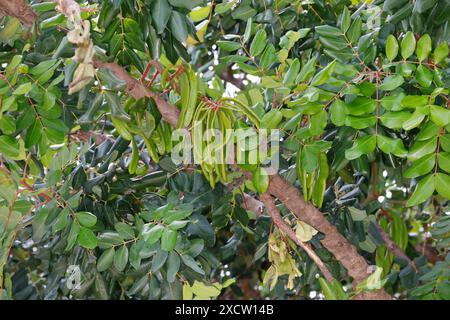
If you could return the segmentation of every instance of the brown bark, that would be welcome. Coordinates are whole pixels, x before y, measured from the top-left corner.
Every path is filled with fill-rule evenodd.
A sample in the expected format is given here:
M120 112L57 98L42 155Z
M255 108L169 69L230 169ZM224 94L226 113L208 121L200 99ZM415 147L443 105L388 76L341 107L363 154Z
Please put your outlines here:
M321 242L326 249L332 253L335 257L346 269L348 273L354 280L353 285L355 286L364 280L369 276L368 269L369 266L363 257L359 254L354 246L350 244L344 236L340 234L336 227L330 223L320 211L312 205L305 203L299 191L277 174L270 177L270 182L268 192L279 199L290 210L300 219L325 235ZM372 299L391 299L390 295L383 290L379 290L372 292L365 292L357 298Z
M177 127L179 115L179 110L177 107L170 104L164 99L147 88L140 82L129 75L127 71L122 68L122 67L115 63L107 63L96 60L94 62L95 67L100 68L105 68L109 69L119 78L127 83L127 91L129 95L136 99L140 99L144 97L152 98L155 102L159 111L164 119L166 121L173 127Z
M36 19L37 16L30 6L23 0L0 0L0 12L5 15L12 16L20 20L24 24L28 26L32 25Z
M402 259L412 265L415 270L417 268L416 267L414 263L403 251L400 247L398 247L396 243L390 238L389 234L384 231L381 227L381 226L377 224L375 225L383 240L387 249L397 257Z
M277 228L287 235L290 239L305 251L308 255L316 264L322 273L325 278L330 282L334 279L330 272L326 266L316 254L310 245L299 240L296 235L294 231L283 219L279 211L276 207L275 203L275 199L269 194L265 193L260 195L260 197L272 219L273 222Z

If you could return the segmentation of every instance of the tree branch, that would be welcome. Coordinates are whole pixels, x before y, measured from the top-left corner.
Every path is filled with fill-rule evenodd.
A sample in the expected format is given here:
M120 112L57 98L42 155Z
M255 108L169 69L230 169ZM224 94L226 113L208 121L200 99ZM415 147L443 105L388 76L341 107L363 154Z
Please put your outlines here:
M37 15L27 3L23 0L0 0L0 12L5 15L12 16L20 20L24 24L28 26L32 25L36 19Z
M417 270L415 265L413 261L406 255L400 247L398 247L396 243L391 239L389 234L384 231L378 223L376 223L375 226L377 229L385 244L387 249L391 252L397 257L404 260L413 266L413 268Z
M326 266L317 255L309 244L303 242L298 239L294 231L283 219L279 211L276 207L274 198L267 193L265 194L261 194L260 198L264 204L275 225L279 229L283 232L294 242L305 251L308 255L316 264L321 271L325 278L330 282L334 279L330 272Z
M321 212L310 203L305 203L299 191L285 180L278 174L270 177L270 182L268 192L279 199L290 210L300 219L325 235L321 242L326 249L333 254L338 261L345 267L349 275L354 279L353 286L355 286L364 280L370 275L369 270L369 266L363 257L357 251L337 229L334 225L329 222ZM357 298L368 299L392 299L383 289L372 292L364 292Z

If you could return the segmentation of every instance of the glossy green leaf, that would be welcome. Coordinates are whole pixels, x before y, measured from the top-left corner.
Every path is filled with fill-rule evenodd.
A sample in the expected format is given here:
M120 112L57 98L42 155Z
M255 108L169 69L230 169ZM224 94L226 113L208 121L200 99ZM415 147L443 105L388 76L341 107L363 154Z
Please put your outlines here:
M258 192L259 193L261 194L266 192L268 188L269 184L269 177L265 169L261 167L258 167L253 174L253 184Z
M249 51L252 56L255 57L259 56L263 51L267 44L267 35L265 29L261 29L255 34L254 38L251 43L250 47L250 51Z
M123 245L115 252L113 262L114 268L120 272L124 270L128 262L129 251L126 245Z
M108 269L112 266L115 253L115 249L113 248L111 248L106 250L99 256L97 263L97 270L100 272L106 271Z
M374 151L376 147L377 143L377 137L374 135L366 135L368 136L361 137L355 140L353 146L345 151L345 155L346 159L351 160L352 160L356 159L360 157L364 154L368 154Z
M93 249L97 247L97 243L98 243L97 239L93 231L85 227L81 227L80 231L77 238L79 245L87 249Z
M97 217L91 213L89 212L83 211L81 212L76 212L75 215L76 218L79 223L83 226L88 228L92 227L96 224L97 220Z
M419 141L415 142L413 146L410 148L408 156L408 160L410 161L414 161L419 159L428 154L435 152L437 145L437 139L436 137L434 138L429 140L423 141Z
M417 45L416 54L419 61L423 61L427 59L432 50L432 42L431 37L427 34L426 34L421 37L417 43Z
M317 73L311 81L311 85L314 86L319 86L323 84L328 81L329 77L330 78L334 71L336 65L336 61L333 61L324 68L318 73Z
M407 206L409 207L417 205L422 203L429 199L431 197L435 190L435 175L431 174L419 181L414 192L407 202Z
M415 178L426 174L431 172L431 170L435 168L436 155L434 153L427 155L414 161L410 167L406 170L404 171L403 176L407 178Z
M412 31L408 31L404 37L401 43L401 53L402 57L406 60L407 59L413 55L416 48L416 40L414 35Z
M167 1L168 0L156 0L152 2L152 11L151 9L152 18L158 34L162 34L164 31L170 18L172 10L170 6Z
M380 135L378 135L377 138L377 146L385 153L391 153L398 157L406 157L408 153L401 139L395 139Z
M436 105L431 105L430 108L430 117L433 122L439 127L443 127L447 126L450 122L450 110Z
M389 60L389 61L393 61L397 56L399 51L399 45L397 40L393 35L389 35L386 42L386 55Z
M380 89L384 91L392 91L401 86L404 82L404 78L400 75L395 75L385 78L380 86Z
M162 234L161 239L161 249L167 251L171 251L175 248L177 241L178 232L174 230L167 228L165 228Z
M437 46L434 51L433 55L434 59L434 63L438 64L442 62L448 57L449 51L449 47L448 43L444 42L443 42Z

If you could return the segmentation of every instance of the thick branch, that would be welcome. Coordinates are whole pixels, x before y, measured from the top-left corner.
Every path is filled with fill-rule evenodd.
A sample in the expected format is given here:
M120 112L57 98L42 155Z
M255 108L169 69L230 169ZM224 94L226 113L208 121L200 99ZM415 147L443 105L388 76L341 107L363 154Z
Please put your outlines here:
M277 174L270 177L270 182L268 192L279 199L290 210L300 219L325 235L321 242L326 249L331 252L340 263L345 267L349 274L354 280L354 286L366 279L369 275L369 266L363 257L357 251L337 229L334 225L330 223L320 211L312 205L305 203L299 191ZM379 290L374 292L364 292L360 298L375 299L392 299L384 290Z
M331 282L333 278L329 270L321 260L316 254L310 245L299 240L296 235L294 231L282 218L279 211L276 207L274 198L268 194L261 194L260 197L272 219L273 223L293 241L307 253L310 258L314 261L326 279Z
M398 247L396 243L390 238L389 234L384 231L379 224L375 224L376 228L383 240L387 249L397 257L404 260L410 264L415 268L416 268L413 262L403 251L400 247Z
M127 71L117 64L115 63L106 63L95 59L94 63L95 67L100 68L105 68L109 69L119 78L127 83L127 91L129 95L136 99L140 99L144 97L148 97L152 98L155 102L157 106L159 111L164 119L166 121L173 127L177 127L179 115L179 110L177 107L170 104L164 99L147 88L141 83L137 80L130 76Z
M0 12L5 15L12 16L20 20L24 24L29 26L33 24L37 16L30 6L23 0L0 0Z

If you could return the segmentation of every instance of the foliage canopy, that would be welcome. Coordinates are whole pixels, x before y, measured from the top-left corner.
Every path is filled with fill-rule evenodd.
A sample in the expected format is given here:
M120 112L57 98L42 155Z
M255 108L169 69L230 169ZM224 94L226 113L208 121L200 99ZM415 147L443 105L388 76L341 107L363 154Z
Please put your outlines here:
M450 1L431 0L310 0L194 0L0 1L0 299L213 299L217 298L330 299L450 299L449 213L450 187L450 70L449 65ZM271 146L268 157L279 157L279 169L270 176L261 156L256 164L230 164L202 162L198 165L175 164L171 156L178 144L171 137L178 127L192 135L194 156L209 146L195 140L195 121L216 130L253 128L259 131L280 132L279 147Z

